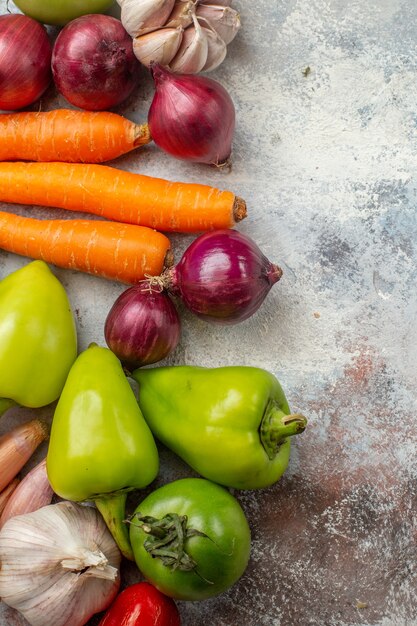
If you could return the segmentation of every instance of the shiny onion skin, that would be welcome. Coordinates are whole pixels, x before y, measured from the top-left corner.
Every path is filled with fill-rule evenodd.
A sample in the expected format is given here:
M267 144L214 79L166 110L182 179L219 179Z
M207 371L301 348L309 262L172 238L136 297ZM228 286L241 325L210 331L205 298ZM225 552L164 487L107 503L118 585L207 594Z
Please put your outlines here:
M52 71L57 90L72 104L85 110L105 110L113 107L124 101L138 84L141 65L134 55L132 41L119 20L111 16L94 14L80 17L67 24L57 37L52 53Z
M248 318L257 311L271 288L282 277L282 270L267 259L253 240L235 230L220 230L202 234L187 249L177 265L167 270L164 275L164 286L172 293L180 297L189 310L201 318L207 321L223 324L235 324Z
M178 343L180 336L180 321L178 313L168 293L159 285L151 285L145 281L125 290L117 299L107 315L104 332L107 345L125 366L132 370L138 367L158 362L174 350Z
M164 151L177 158L194 162L222 166L229 164L235 127L235 109L232 99L224 87L217 82L207 77L174 73L158 64L153 64L151 70L155 85L155 93L148 114L148 125L155 144Z
M32 18L18 14L9 14L0 16L0 109L7 111L19 110L35 102L45 91L52 80L51 63L52 47L45 28Z

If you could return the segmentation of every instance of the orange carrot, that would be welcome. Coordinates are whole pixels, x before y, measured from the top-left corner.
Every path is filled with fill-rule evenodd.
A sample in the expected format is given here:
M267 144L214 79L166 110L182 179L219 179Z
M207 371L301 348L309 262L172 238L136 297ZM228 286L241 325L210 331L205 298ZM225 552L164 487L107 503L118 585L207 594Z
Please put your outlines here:
M23 112L0 115L0 161L26 160L33 161L56 161L98 163L113 159L151 141L147 124L138 125L117 114L108 112L95 112L59 109L48 112Z
M0 248L8 251L35 259L40 259L63 268L74 269L129 284L134 284L148 276L159 275L164 268L164 264L168 265L172 263L172 255L168 238L156 231L145 227L95 220L41 220L23 217L8 212L0 212Z
M107 219L133 224L138 224L164 231L198 232L232 227L246 215L245 202L229 191L222 191L210 186L191 183L174 182L119 170L108 166L89 164L0 162L0 201L61 208L98 215Z

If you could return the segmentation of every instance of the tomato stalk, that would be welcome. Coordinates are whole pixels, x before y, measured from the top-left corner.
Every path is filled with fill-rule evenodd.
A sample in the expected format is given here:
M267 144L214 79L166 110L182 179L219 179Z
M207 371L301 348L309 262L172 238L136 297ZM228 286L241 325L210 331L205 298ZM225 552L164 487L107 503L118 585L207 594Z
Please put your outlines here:
M305 430L307 424L307 420L302 414L287 414L281 410L274 400L270 400L267 406L259 428L261 442L270 460L273 460L278 453L281 446L287 438L299 434Z
M187 552L185 548L185 542L189 537L197 536L209 538L205 533L187 527L188 519L186 515L179 516L177 513L169 513L160 520L151 516L142 516L139 512L134 514L130 520L130 523L137 526L149 536L144 543L145 550L154 558L159 558L165 566L169 567L174 570L189 571L195 570L197 564L194 560ZM134 524L133 520L135 517L140 524Z

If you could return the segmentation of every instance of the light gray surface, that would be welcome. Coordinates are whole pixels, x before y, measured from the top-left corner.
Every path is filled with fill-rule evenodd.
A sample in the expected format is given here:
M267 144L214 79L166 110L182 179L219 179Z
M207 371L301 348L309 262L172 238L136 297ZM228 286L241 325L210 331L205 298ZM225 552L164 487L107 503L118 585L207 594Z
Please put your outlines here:
M232 170L229 174L176 161L152 147L114 162L114 166L175 180L202 182L233 190L247 200L250 215L238 229L252 237L272 260L282 265L285 274L255 317L237 326L224 328L210 326L182 310L183 333L180 347L167 363L205 365L246 364L267 368L280 378L292 407L310 417L309 429L294 443L290 468L282 482L264 492L239 494L253 530L253 553L248 572L227 595L202 603L180 605L184 626L371 626L413 626L417 624L415 514L416 496L416 316L417 32L417 6L413 0L264 0L235 3L241 12L243 27L221 68L210 74L229 89L238 111ZM103 325L106 313L124 287L89 276L58 270L76 312L81 350L93 340L104 346ZM121 110L129 119L144 121L151 98L152 84L146 76L142 86ZM161 449L162 472L158 484L189 473L185 467ZM23 265L27 260L0 252L0 277ZM178 235L172 238L177 260L192 238ZM67 105L52 93L41 102L44 109ZM1 604L0 624L21 623ZM1 433L22 418L17 410L0 424ZM126 582L136 579L132 567L126 574ZM48 214L41 209L34 209L35 216Z

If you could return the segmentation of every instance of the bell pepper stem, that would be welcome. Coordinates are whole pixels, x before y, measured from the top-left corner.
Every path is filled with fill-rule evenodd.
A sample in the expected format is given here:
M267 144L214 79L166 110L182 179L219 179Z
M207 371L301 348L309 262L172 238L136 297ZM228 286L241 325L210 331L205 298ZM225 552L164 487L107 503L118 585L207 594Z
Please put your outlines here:
M301 414L285 414L275 403L271 402L268 406L263 417L260 428L260 436L263 447L271 460L277 455L280 447L287 438L301 433L305 430L307 423L307 419Z
M127 492L122 492L95 498L95 503L103 518L107 526L118 546L123 556L128 559L133 561L135 560L130 541L128 528L124 521L125 519L125 511Z
M6 398L0 398L0 417L10 408L17 405L17 403L10 399Z

